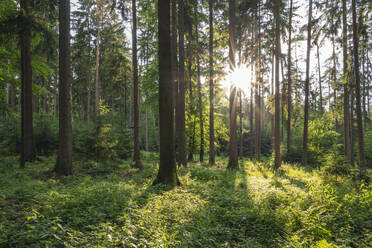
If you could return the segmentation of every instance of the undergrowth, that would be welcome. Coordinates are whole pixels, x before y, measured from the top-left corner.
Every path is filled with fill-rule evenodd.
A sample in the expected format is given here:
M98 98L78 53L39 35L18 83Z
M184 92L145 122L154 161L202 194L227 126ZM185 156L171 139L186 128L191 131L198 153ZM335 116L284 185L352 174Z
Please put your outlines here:
M129 166L129 161L108 162L101 164L91 161L74 161L74 175L58 179L50 172L55 162L55 157L43 157L20 171L15 157L2 158L0 164L0 247L256 247L319 247L371 247L372 237L372 195L371 187L353 181L352 177L324 175L322 171L288 164L284 164L281 171L275 173L264 164L242 161L241 169L236 171L226 170L226 164L224 160L217 161L216 166L211 167L194 163L187 168L180 168L179 175L182 186L169 191L162 186L150 186L156 174L156 154L144 154L144 170L139 172Z

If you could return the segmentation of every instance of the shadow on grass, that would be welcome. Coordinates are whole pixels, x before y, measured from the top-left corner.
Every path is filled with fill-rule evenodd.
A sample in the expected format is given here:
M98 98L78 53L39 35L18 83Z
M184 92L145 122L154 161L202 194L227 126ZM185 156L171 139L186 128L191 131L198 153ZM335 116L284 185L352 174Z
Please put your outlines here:
M276 241L284 235L284 231L285 221L272 209L268 208L263 204L256 203L250 199L250 190L247 185L247 173L244 168L239 170L227 170L223 171L209 170L208 173L212 174L208 178L215 178L215 184L211 183L206 192L208 196L207 203L203 209L196 211L189 222L182 228L188 230L181 236L181 247L277 247ZM205 183L204 178L192 177L199 183ZM198 170L204 171L199 174L206 174L206 168L198 168Z

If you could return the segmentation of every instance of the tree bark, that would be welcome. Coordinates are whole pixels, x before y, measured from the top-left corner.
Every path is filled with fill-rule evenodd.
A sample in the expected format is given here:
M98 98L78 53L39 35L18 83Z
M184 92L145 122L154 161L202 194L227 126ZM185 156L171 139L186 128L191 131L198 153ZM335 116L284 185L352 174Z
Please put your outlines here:
M281 0L276 0L274 9L275 13L275 41L276 45L275 46L275 126L274 137L275 135L274 142L274 168L279 169L281 165L280 150L280 102L279 73L280 51L280 4Z
M99 105L100 95L99 76L99 69L100 63L99 65L100 59L100 29L102 14L102 0L98 0L96 4L97 4L97 30L96 49L96 56L95 75L95 112L96 122L97 120L98 115L99 117Z
M287 76L288 78L287 99L287 150L287 154L290 154L291 144L291 121L292 101L292 87L291 66L292 60L291 56L292 28L293 5L293 0L290 0L289 19L288 30L289 28L288 47L288 72Z
M20 32L21 58L21 132L21 139L22 145L20 163L20 167L23 168L25 167L25 163L33 160L35 156L34 142L33 121L32 94L32 77L31 54L31 26L29 21L30 15L30 1L26 0L20 0L20 7L23 14L22 17L22 24Z
M317 54L318 70L318 79L319 85L320 101L319 106L321 115L323 115L323 102L322 89L321 72L320 61L319 44L316 44L317 50Z
M178 162L180 166L187 166L186 142L185 129L185 67L184 44L184 4L183 0L179 0L178 4L179 8L179 13L178 17L179 23L179 64L178 87L178 91L176 111L176 128L177 136Z
M359 65L358 48L359 44L358 29L356 19L356 1L352 0L352 11L353 41L354 69L355 89L357 122L358 130L358 137L359 159L359 165L361 178L365 176L366 170L366 164L364 146L364 140L362 120L361 102L360 83Z
M159 40L158 44L159 48L158 52L159 60L159 103L160 155L160 161L158 174L153 184L165 183L170 189L180 183L179 182L177 176L174 145L174 130L173 97L171 55L170 18L170 0L159 0L158 5L158 30Z
M72 114L72 107L71 84L72 75L71 66L70 41L70 0L60 0L59 5L59 149L56 163L54 170L57 175L70 175L72 172L72 126L71 122Z
M139 109L139 95L138 76L138 72L137 49L137 18L136 11L137 13L136 4L136 0L132 0L132 19L133 23L132 28L132 66L133 88L134 110L134 158L133 156L134 167L142 170L143 166L140 158L139 137L139 128L140 124Z
M214 135L214 85L213 81L214 77L213 52L213 39L214 41L213 34L213 5L214 1L213 0L209 0L209 102L210 106L209 123L209 164L214 166L215 162L215 156Z
M350 148L351 150L350 135L350 117L349 94L349 89L348 76L347 76L349 68L347 62L348 58L347 49L347 17L346 0L342 0L342 5L343 11L342 15L343 27L343 33L342 37L343 45L343 75L344 83L343 81L344 97L344 133L344 155L348 162L351 163L351 153Z
M309 108L309 95L310 65L310 61L311 39L311 31L312 27L311 23L312 19L312 0L309 0L309 12L308 17L307 38L307 44L306 65L306 69L305 90L305 100L304 115L304 119L303 140L303 148L302 161L302 165L305 166L307 165L307 161L308 139L308 130Z
M230 110L230 123L229 132L230 136L229 149L229 156L228 169L236 169L239 167L238 162L237 142L236 135L237 98L237 88L233 83L230 87L230 104L229 102ZM235 53L236 49L235 44L235 0L229 0L229 56L230 70L234 71L235 67Z

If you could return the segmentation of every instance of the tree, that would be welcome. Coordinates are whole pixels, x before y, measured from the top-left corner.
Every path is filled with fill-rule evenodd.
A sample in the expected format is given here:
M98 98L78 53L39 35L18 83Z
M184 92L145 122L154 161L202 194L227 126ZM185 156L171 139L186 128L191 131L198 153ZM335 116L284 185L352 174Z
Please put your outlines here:
M59 81L59 149L56 164L54 170L57 175L68 175L72 173L72 127L71 120L72 112L71 104L72 106L71 87L71 65L70 42L70 0L60 0L59 5Z
M237 169L239 165L238 164L238 155L237 146L236 129L237 107L237 88L233 83L230 87L230 104L229 102L230 116L229 114L230 119L229 136L230 134L229 149L229 158L228 169ZM229 0L229 59L230 69L232 72L235 68L235 53L236 49L235 44L235 0Z
M99 114L100 88L99 82L100 54L101 25L101 21L103 13L103 0L97 0L96 5L97 23L97 27L96 48L96 55L95 76L95 111L96 121Z
M176 102L177 100L176 111L176 127L177 137L178 161L179 165L187 166L186 149L185 121L185 66L184 43L184 1L180 0L178 3L179 11L179 45L179 63L178 86L178 92Z
M22 20L20 32L21 58L21 131L21 140L22 144L21 151L20 167L23 168L25 167L25 163L33 160L35 156L34 144L33 125L32 91L32 78L31 55L30 47L31 45L31 32L30 13L31 9L30 4L31 1L25 0L21 0L20 5L22 16Z
M356 20L356 1L352 0L352 17L353 39L353 44L354 66L354 74L355 86L356 108L357 119L358 135L359 161L360 174L363 178L366 172L366 164L364 146L363 124L362 121L361 100L360 85L359 62L358 48L359 44L358 32L358 28Z
M138 82L137 47L137 17L136 0L132 0L132 19L133 23L132 30L132 58L133 88L134 110L134 158L133 156L134 163L134 167L142 170L143 168L142 163L140 158L139 137L139 128L140 124L139 111L139 89Z
M343 77L344 83L343 81L344 88L343 86L344 92L344 147L344 155L350 164L351 162L351 154L350 150L351 146L350 138L350 121L349 90L349 86L347 78L348 76L348 64L347 59L348 61L347 50L347 17L346 0L342 0L342 12L343 28L342 32L343 52Z
M311 23L312 19L312 0L309 0L309 12L308 16L307 37L307 43L306 64L306 69L305 90L305 98L304 115L304 119L303 140L303 148L302 161L302 165L305 166L307 165L308 135L308 130L309 108L309 93L310 61L311 39L311 31L312 27Z
M214 73L213 64L213 0L209 0L209 100L210 106L209 127L209 164L213 165L215 162L215 157L214 136L214 92L213 77Z
M289 31L288 42L288 71L287 78L288 76L287 103L287 110L288 114L287 119L287 151L288 155L290 153L291 139L291 121L292 101L292 85L291 64L292 63L291 56L291 52L292 32L292 25L293 5L293 0L290 0L289 13L289 20L288 27Z
M160 152L160 161L158 174L153 184L163 183L167 185L171 188L179 184L176 168L174 144L174 127L173 120L174 122L173 107L173 95L171 63L171 48L170 25L170 0L158 0L158 42L159 50L158 48L159 66L159 106Z
M276 42L275 49L275 118L275 122L274 129L275 127L274 136L274 151L275 155L274 168L277 169L281 166L280 149L280 103L279 72L280 50L280 0L276 0L274 9L275 21L276 25L275 26L275 44Z

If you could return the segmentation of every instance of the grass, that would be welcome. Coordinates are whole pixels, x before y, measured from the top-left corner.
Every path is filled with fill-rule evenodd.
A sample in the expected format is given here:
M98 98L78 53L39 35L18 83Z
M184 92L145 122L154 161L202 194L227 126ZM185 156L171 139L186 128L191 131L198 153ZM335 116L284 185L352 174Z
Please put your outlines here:
M129 161L116 162L101 164L91 161L74 161L74 175L60 179L55 179L50 172L55 162L55 157L41 157L41 160L27 165L26 170L19 170L16 158L3 158L0 163L0 247L258 247L371 247L372 237L372 187L359 184L346 176L341 177L325 176L319 170L292 165L284 164L281 171L274 172L262 163L253 163L247 160L241 161L241 169L236 171L226 170L226 160L219 160L214 167L193 163L187 168L181 168L178 174L183 185L167 192L164 186L150 186L156 174L156 154L144 154L144 171L138 172L129 166Z

